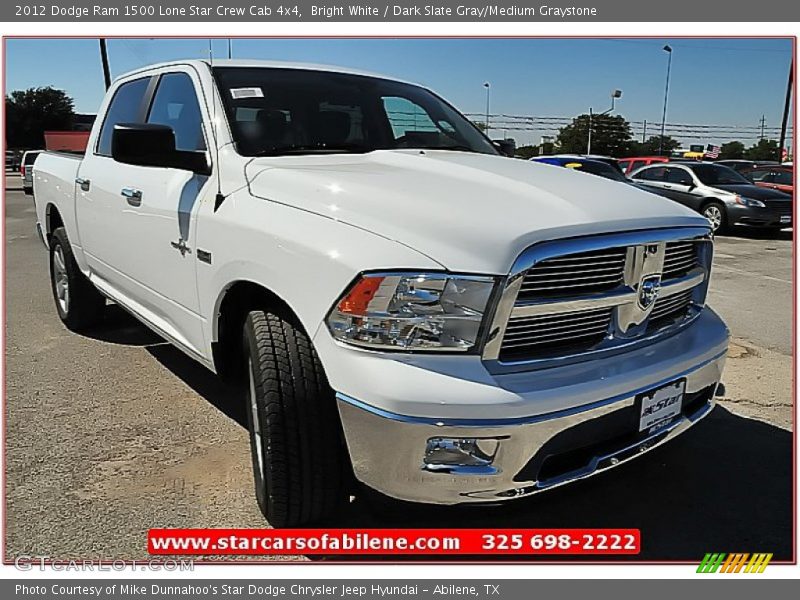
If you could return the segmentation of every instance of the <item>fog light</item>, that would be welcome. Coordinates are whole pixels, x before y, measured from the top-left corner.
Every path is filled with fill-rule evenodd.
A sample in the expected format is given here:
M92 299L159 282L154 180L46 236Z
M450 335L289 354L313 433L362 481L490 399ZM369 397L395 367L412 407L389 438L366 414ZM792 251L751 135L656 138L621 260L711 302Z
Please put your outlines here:
M425 470L451 472L480 470L493 473L498 471L492 465L500 445L500 438L450 438L437 437L428 439L425 454L423 467Z

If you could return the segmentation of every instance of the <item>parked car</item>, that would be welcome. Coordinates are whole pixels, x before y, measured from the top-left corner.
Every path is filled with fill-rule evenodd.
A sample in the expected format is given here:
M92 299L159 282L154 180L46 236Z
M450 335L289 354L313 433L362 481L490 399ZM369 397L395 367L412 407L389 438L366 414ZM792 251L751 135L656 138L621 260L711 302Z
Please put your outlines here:
M670 158L662 156L647 156L645 157L630 157L617 160L618 164L625 174L628 175L640 168L651 164L668 162Z
M586 160L592 160L602 162L613 167L616 170L621 173L623 172L618 163L617 159L608 156L591 154L582 155L580 154L557 154L539 158L548 158L566 159L575 161Z
M669 163L668 165L643 167L631 175L633 180L653 189L674 200L703 214L709 221L713 229L721 231L729 226L742 225L770 228L784 228L792 226L792 198L788 194L775 190L758 187L731 168L714 163Z
M778 165L779 163L775 161L756 161L744 159L724 159L722 160L715 161L715 164L729 167L740 173L749 170L763 166L767 166Z
M497 503L565 484L621 464L677 436L710 413L725 360L729 334L722 320L705 304L713 249L708 220L677 204L601 178L500 156L488 138L464 116L427 88L353 70L300 64L214 60L159 64L117 78L102 103L84 157L44 152L33 165L37 227L49 252L51 285L57 314L68 329L80 331L101 325L107 297L218 375L238 384L248 417L256 498L272 526L297 526L330 517L348 500L350 478L394 498L436 504Z
M794 190L793 179L794 173L792 167L780 165L763 166L745 170L740 173L756 185L781 191L792 195Z
M29 195L33 195L33 179L32 175L34 162L42 150L31 150L23 153L20 165L20 170L23 180L23 189L25 194Z
M630 183L620 171L606 162L590 159L583 159L575 157L549 156L543 156L529 159L534 162L569 168L573 170L588 173L616 181Z
M20 155L19 151L7 150L5 153L5 170L15 171L19 169Z

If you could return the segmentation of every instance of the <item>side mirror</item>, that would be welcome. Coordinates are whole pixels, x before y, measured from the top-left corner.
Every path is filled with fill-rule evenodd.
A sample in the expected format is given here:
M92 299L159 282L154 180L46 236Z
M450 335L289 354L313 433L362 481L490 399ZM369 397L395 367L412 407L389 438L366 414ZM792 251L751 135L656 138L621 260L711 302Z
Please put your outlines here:
M131 165L179 169L209 176L210 170L205 153L197 151L184 151L176 149L174 132L172 128L166 125L156 124L124 123L114 126L111 148L112 158L118 162Z
M513 140L504 139L500 140L492 140L492 143L499 152L504 155L508 157L514 157L516 150L516 144Z

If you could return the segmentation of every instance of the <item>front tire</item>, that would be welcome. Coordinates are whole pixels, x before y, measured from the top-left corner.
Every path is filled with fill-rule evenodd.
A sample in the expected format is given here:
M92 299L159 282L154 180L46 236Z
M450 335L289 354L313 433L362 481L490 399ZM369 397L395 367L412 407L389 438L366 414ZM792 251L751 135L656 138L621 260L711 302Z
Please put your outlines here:
M260 510L273 527L294 527L320 521L339 512L347 499L347 460L335 398L310 340L301 328L278 315L262 311L248 313L244 327L244 353L247 366L247 406L256 496Z
M727 216L725 206L719 202L711 202L703 207L702 212L703 216L708 220L714 233L723 233L727 228Z
M76 262L64 227L58 227L53 233L50 239L50 268L51 288L59 317L68 329L77 332L83 331L97 325L103 318L106 300L81 271Z

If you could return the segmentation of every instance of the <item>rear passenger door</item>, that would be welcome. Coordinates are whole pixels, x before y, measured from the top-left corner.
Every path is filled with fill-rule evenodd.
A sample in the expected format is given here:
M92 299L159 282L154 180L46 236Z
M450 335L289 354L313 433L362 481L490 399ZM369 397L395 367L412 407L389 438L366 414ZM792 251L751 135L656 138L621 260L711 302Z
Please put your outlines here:
M632 180L652 190L652 191L661 195L666 195L664 189L666 173L666 169L663 167L649 167L640 171L633 176L632 175Z
M694 179L689 171L680 167L668 167L665 174L664 191L666 196L692 209L699 210L702 200L701 196L697 194Z
M104 228L103 241L94 250L95 268L119 290L132 309L187 350L201 355L204 345L196 282L196 215L202 200L212 193L211 177L183 170L116 163L110 156L101 156L87 168L86 177L91 179L91 188L110 226L98 221L92 228ZM203 123L206 116L198 98L199 81L192 69L178 70L173 67L169 71L153 73L148 82L144 102L135 119L127 118L116 122L143 122L168 125L174 130L177 150L206 151L208 147ZM110 134L101 135L100 150L110 154ZM110 122L103 125L103 133Z

